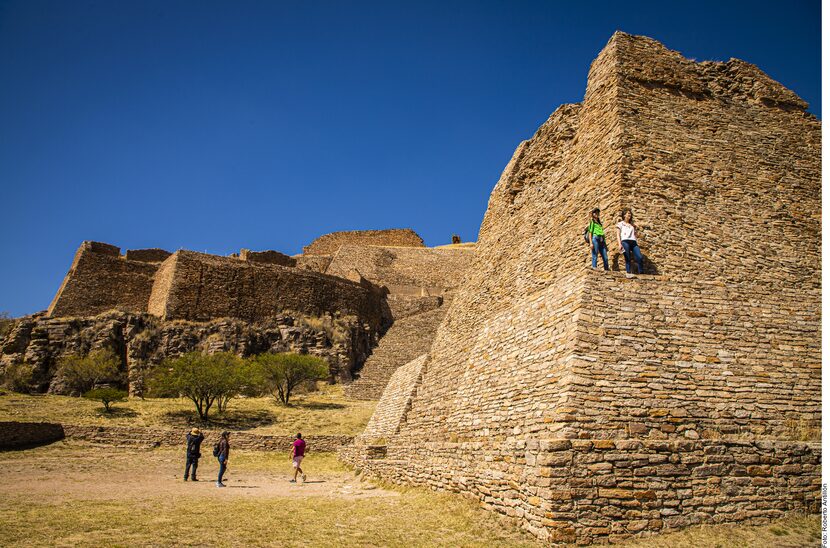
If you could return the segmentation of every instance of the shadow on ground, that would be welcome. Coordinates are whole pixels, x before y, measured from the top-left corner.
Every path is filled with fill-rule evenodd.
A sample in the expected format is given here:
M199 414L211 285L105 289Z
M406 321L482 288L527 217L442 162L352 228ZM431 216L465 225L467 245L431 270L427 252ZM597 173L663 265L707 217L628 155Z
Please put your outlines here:
M267 410L245 411L231 409L220 414L211 414L207 421L200 421L193 410L183 410L171 411L164 414L163 419L166 424L177 427L186 427L195 426L242 431L270 425L277 423L277 416L272 412Z

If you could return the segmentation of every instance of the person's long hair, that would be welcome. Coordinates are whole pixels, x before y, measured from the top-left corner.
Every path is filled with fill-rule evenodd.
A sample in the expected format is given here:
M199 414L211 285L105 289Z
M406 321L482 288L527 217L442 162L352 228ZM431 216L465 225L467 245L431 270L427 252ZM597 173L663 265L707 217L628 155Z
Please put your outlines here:
M631 224L632 226L636 226L634 220L633 211L629 208L625 208L621 211L620 216L622 221ZM630 222L626 220L626 215L627 213L631 215L631 219Z

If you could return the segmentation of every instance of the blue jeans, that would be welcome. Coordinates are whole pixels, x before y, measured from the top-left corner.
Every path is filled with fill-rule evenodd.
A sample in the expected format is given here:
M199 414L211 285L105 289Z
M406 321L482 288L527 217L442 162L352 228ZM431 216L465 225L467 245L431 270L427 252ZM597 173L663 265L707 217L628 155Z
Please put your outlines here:
M622 243L625 262L626 272L631 273L631 263L632 257L637 263L639 275L644 273L643 257L636 240L623 240Z
M220 464L217 483L222 483L222 479L224 474L226 470L226 459L222 457L219 457L219 464Z
M604 266L604 270L609 270L607 251L607 247L604 241L604 238L597 236L593 236L592 239L593 244L591 253L592 257L592 268L597 268L597 256L599 252L601 254Z

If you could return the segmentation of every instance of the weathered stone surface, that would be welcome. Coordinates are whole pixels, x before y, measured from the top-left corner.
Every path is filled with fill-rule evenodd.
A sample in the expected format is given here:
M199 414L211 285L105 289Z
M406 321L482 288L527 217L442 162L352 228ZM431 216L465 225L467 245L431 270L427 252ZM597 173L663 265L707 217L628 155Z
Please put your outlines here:
M304 255L334 255L342 245L351 244L365 246L388 246L411 247L423 247L424 243L421 237L411 229L387 229L381 230L344 231L327 234L318 238L303 248Z
M82 243L75 255L72 265L48 310L49 316L90 316L114 309L136 313L146 312L155 274L159 264L142 260L130 260L120 255L120 248L98 242L87 241Z
M730 440L731 436L790 438L794 421L815 428L820 418L820 245L805 250L802 237L820 225L820 124L796 95L745 62L695 63L647 38L616 33L591 66L584 103L559 107L531 139L520 144L493 191L465 283L457 290L414 387L385 393L373 421L383 424L386 409L393 409L397 432L386 441L386 457L366 461L361 440L341 453L343 458L373 475L395 482L424 485L478 497L484 507L512 516L528 530L547 540L606 541L694 524L770 519L786 510L818 510L818 471L796 468L804 448L798 443L747 444ZM613 238L614 212L632 206L649 275L634 277L586 270L590 255L580 236L593 206L603 209L613 269L624 268ZM569 439L571 464L549 463L535 452L546 439ZM573 492L584 505L542 494L542 489ZM820 447L811 443L808 458L820 460ZM406 398L404 417L390 399ZM795 478L811 478L793 492Z

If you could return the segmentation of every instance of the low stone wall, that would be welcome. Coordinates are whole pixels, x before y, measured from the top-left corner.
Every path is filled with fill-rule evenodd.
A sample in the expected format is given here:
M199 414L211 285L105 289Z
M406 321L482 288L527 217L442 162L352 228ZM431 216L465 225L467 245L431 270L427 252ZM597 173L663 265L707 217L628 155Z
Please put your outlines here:
M64 425L63 429L67 438L87 441L98 444L122 447L138 446L151 447L184 447L186 442L185 437L189 429L155 429L124 427ZM290 451L294 436L287 435L279 436L253 434L245 432L231 432L230 437L231 449L239 449L263 451ZM353 437L342 435L325 435L317 436L311 435L306 437L307 451L324 452L336 451L352 442ZM203 456L210 456L212 445L219 440L220 430L204 430Z
M18 422L8 421L10 422L0 422L0 450L15 449L48 444L60 440L64 438L64 430L60 424L50 423Z
M792 511L816 513L820 510L821 478L821 444L785 441L676 440L580 440L552 439L511 441L425 442L416 447L350 446L341 450L340 457L370 476L400 484L428 486L477 498L483 506L516 519L520 526L548 542L604 543L620 541L631 536L647 536L698 524L763 523Z

